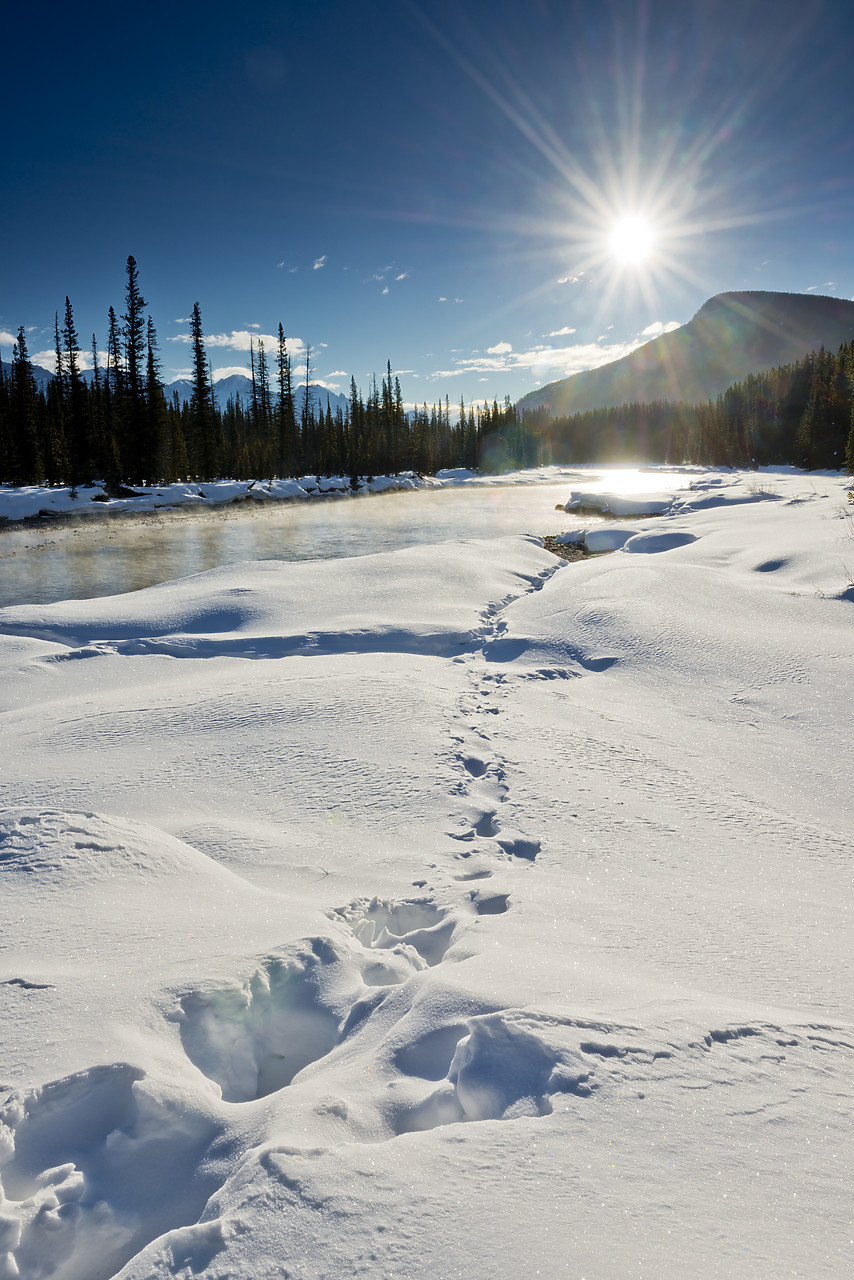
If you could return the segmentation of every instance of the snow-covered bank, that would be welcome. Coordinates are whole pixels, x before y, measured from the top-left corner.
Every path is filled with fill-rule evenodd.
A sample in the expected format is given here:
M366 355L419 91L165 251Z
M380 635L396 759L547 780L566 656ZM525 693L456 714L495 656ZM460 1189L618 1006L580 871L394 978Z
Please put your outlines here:
M18 521L57 516L94 518L117 515L147 514L154 511L208 509L243 503L264 505L331 497L360 496L391 492L467 487L530 486L605 477L616 468L576 468L555 464L500 474L482 474L463 468L446 469L425 477L409 471L389 476L359 477L354 487L351 477L304 476L297 479L252 480L248 481L222 480L199 483L179 483L126 490L124 496L109 498L103 485L82 486L75 490L65 487L0 485L0 529L4 521ZM647 467L643 471L696 474L705 468Z
M623 551L565 566L528 537L421 547L346 561L232 566L124 596L0 610L3 709L0 865L5 897L0 1152L0 1275L67 1280L385 1276L591 1276L839 1276L850 1263L852 1018L850 708L844 694L854 678L854 539L842 476L706 476L658 518L633 520Z
M73 488L65 487L0 485L0 522L28 520L40 517L77 516L92 518L167 510L216 508L239 503L265 504L333 497L358 496L396 491L437 489L473 485L524 485L554 483L565 477L578 477L580 473L568 467L550 466L499 475L483 475L461 468L440 471L434 476L420 476L412 471L389 476L360 477L354 488L351 477L304 476L297 479L252 480L248 481L222 480L199 483L179 483L126 490L123 496L110 498L102 484Z

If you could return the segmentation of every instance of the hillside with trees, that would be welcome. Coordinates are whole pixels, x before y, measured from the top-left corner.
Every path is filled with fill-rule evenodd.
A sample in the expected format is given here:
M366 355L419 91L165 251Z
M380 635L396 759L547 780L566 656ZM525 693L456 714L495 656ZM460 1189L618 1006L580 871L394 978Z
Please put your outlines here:
M684 461L715 465L748 466L787 463L807 468L845 469L854 472L854 341L841 344L835 353L821 348L787 364L737 381L714 399L696 404L663 401L630 403L554 418L545 407L524 414L524 425L537 442L538 456L557 462L579 463L624 462L678 463Z
M525 396L518 404L523 413L543 407L554 418L597 409L635 403L675 402L704 403L714 399L736 381L798 360L807 352L823 347L831 351L854 339L854 302L820 295L748 291L719 294L707 301L687 324L654 339L619 360L577 374Z

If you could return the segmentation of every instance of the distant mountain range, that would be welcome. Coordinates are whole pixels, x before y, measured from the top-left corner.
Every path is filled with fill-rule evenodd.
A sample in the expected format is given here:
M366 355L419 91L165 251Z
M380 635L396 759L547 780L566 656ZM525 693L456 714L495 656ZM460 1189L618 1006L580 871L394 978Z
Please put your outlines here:
M744 376L794 361L820 346L835 352L842 343L854 339L854 302L825 296L754 291L721 293L708 300L687 324L650 341L619 360L551 384L520 399L519 406L523 411L544 407L553 418L596 408L662 400L698 403L713 398Z
M214 383L214 390L218 404L223 408L229 399L239 397L245 407L251 400L251 378L238 374L232 374ZM344 412L349 404L349 396L329 390L319 385L311 385L311 399L316 411L326 412L327 399L333 412L340 406ZM189 402L192 394L192 382L188 379L179 379L164 386L164 392L168 401L176 391L181 402ZM32 365L33 375L38 388L44 391L53 379L53 373L39 365ZM303 408L304 384L296 384L294 388L294 399L298 413ZM92 370L83 371L83 377L86 382L91 382L93 377ZM11 373L11 364L2 360L2 368L5 373ZM101 375L106 375L102 368Z
M239 397L244 406L250 403L252 384L250 378L240 374L232 374L214 383L215 396L220 407L224 407L229 399ZM317 410L326 411L327 399L333 412L340 406L345 411L349 404L349 396L329 390L319 385L311 385L311 400ZM164 386L165 395L169 400L176 391L181 400L189 402L192 392L192 382L188 379L179 379ZM304 383L294 385L293 395L297 411L301 411L304 394ZM274 397L278 394L274 389Z

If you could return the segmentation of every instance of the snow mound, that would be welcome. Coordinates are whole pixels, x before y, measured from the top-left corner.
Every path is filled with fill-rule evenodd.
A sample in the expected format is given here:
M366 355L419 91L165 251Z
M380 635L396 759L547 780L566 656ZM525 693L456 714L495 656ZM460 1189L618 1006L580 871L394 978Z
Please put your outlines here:
M621 548L633 537L639 533L638 529L629 525L617 525L615 526L604 526L583 531L582 538L586 550L591 553L599 553L615 551Z
M622 548L623 552L650 554L664 552L686 546L697 541L697 535L675 528L637 533L627 539Z
M666 513L672 506L674 499L672 494L654 494L633 496L585 491L572 491L564 507L567 512L578 510L597 511L616 516L640 516Z
M248 888L243 880L205 855L173 837L124 818L112 818L94 814L20 808L0 810L0 870L10 893L18 886L29 890L36 886L47 892L57 885L68 891L90 886L119 890L121 885L160 889L179 884L188 890L213 883L226 891Z

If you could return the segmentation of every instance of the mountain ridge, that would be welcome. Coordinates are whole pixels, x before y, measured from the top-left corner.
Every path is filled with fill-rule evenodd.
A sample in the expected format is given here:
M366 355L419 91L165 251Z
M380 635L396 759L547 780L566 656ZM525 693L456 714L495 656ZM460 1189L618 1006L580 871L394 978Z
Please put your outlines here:
M250 403L252 383L250 377L240 374L232 374L212 384L218 403L224 404L231 396L239 396L244 405ZM320 384L311 384L311 400L316 409L325 412L327 397L333 412L340 406L344 412L350 404L348 395L330 390ZM164 395L169 402L176 391L182 403L189 403L192 392L192 382L184 377L163 385ZM34 379L39 390L45 391L54 378L54 374L42 366L33 363L32 370ZM295 383L293 389L294 399L297 412L301 410L305 383ZM83 370L82 378L88 385L93 379L93 370ZM9 375L13 369L10 362L0 361L3 372ZM106 377L106 370L100 367L101 376Z
M653 339L615 362L576 374L530 393L517 402L521 410L545 409L551 418L628 403L660 401L700 403L714 398L739 378L794 361L823 346L833 351L854 337L854 302L816 294L794 294L769 291L729 291L710 297L684 326Z

